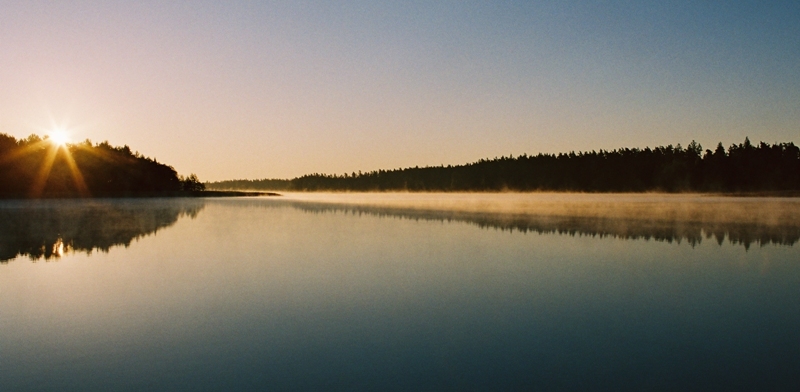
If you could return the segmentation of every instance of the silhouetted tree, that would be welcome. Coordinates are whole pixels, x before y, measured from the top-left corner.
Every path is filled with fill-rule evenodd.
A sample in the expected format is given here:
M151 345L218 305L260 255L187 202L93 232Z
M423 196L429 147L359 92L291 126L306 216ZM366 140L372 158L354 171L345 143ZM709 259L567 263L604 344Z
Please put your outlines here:
M0 134L0 197L12 198L35 197L108 197L164 195L182 191L185 184L173 168L131 151L129 146L117 147L112 146L106 141L94 145L89 141L61 146L35 135L20 140L5 134ZM203 185L194 174L189 183L193 190L203 189Z
M770 145L762 142L755 146L746 138L744 143L732 146L726 151L720 142L714 151L708 150L704 153L701 145L692 140L685 149L680 144L641 149L635 148L623 148L611 151L572 152L566 153L511 156L480 160L469 164L453 166L418 167L339 175L309 174L289 180L239 180L208 184L210 188L221 189L282 189L304 191L342 190L363 191L498 191L507 190L522 191L541 190L598 192L689 191L712 192L743 192L800 190L800 149L791 142Z
M188 177L180 177L181 181L181 187L183 191L193 191L191 192L200 191L205 191L205 184L201 183L195 173L191 173Z

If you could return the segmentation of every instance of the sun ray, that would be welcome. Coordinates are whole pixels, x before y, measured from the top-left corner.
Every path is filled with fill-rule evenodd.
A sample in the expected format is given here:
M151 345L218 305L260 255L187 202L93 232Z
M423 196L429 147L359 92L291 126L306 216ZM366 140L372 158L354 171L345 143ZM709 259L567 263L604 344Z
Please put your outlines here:
M64 147L61 149L63 149L66 161L73 179L74 184L81 197L90 197L91 195L88 188L78 167L71 153L68 148Z
M35 198L41 197L45 188L54 164L59 152L62 151L76 190L81 197L90 197L91 194L79 168L67 146L53 143L46 140L42 140L26 147L18 152L0 159L0 164L8 163L32 153L43 148L47 150L46 155L30 188L30 196Z
M0 164L4 164L9 163L13 161L29 154L37 150L44 148L48 148L53 146L45 140L41 140L25 147L15 152L0 158Z
M56 145L52 145L47 149L47 154L32 185L30 193L32 197L36 198L41 197L54 162L59 149Z
M80 143L72 146L92 155L105 161L115 163L121 161L115 156L107 153L97 148L87 148L87 145ZM89 144L88 147L92 147Z

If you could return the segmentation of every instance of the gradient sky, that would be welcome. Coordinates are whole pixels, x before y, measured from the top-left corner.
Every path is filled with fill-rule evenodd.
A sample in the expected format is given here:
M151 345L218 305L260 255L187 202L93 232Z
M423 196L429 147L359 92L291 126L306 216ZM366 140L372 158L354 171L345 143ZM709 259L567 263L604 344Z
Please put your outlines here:
M182 174L197 173L202 181L241 178L286 178L314 172L335 173L414 166L464 163L497 156L688 143L694 138L706 148L743 141L800 142L800 1L552 1L405 1L267 2L66 1L60 2L0 0L0 132L20 137L46 133L55 125L67 128L73 139L125 145L173 166Z

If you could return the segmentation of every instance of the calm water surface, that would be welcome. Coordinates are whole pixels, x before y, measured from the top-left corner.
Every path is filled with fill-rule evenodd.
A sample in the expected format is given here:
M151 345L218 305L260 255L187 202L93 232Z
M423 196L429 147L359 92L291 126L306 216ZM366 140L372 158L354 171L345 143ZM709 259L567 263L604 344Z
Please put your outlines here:
M293 197L275 198L0 202L0 390L711 390L800 391L800 222L800 202L775 199L726 199L728 213L711 213L715 200L667 200L674 208L655 212L645 199L580 199L568 208L538 208L533 201L515 211L502 210L507 201L472 195L450 207L429 196L401 196L402 203L342 196L333 199Z

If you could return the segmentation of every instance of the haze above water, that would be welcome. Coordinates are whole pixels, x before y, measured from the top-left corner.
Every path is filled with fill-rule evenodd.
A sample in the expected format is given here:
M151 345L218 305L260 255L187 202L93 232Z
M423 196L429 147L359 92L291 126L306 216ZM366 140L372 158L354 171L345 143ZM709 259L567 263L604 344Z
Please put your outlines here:
M520 389L563 390L798 390L800 362L800 261L800 203L797 199L724 197L683 195L494 194L291 194L270 198L19 201L0 201L0 390L137 390L146 389L225 390L270 389L281 390L497 390Z

